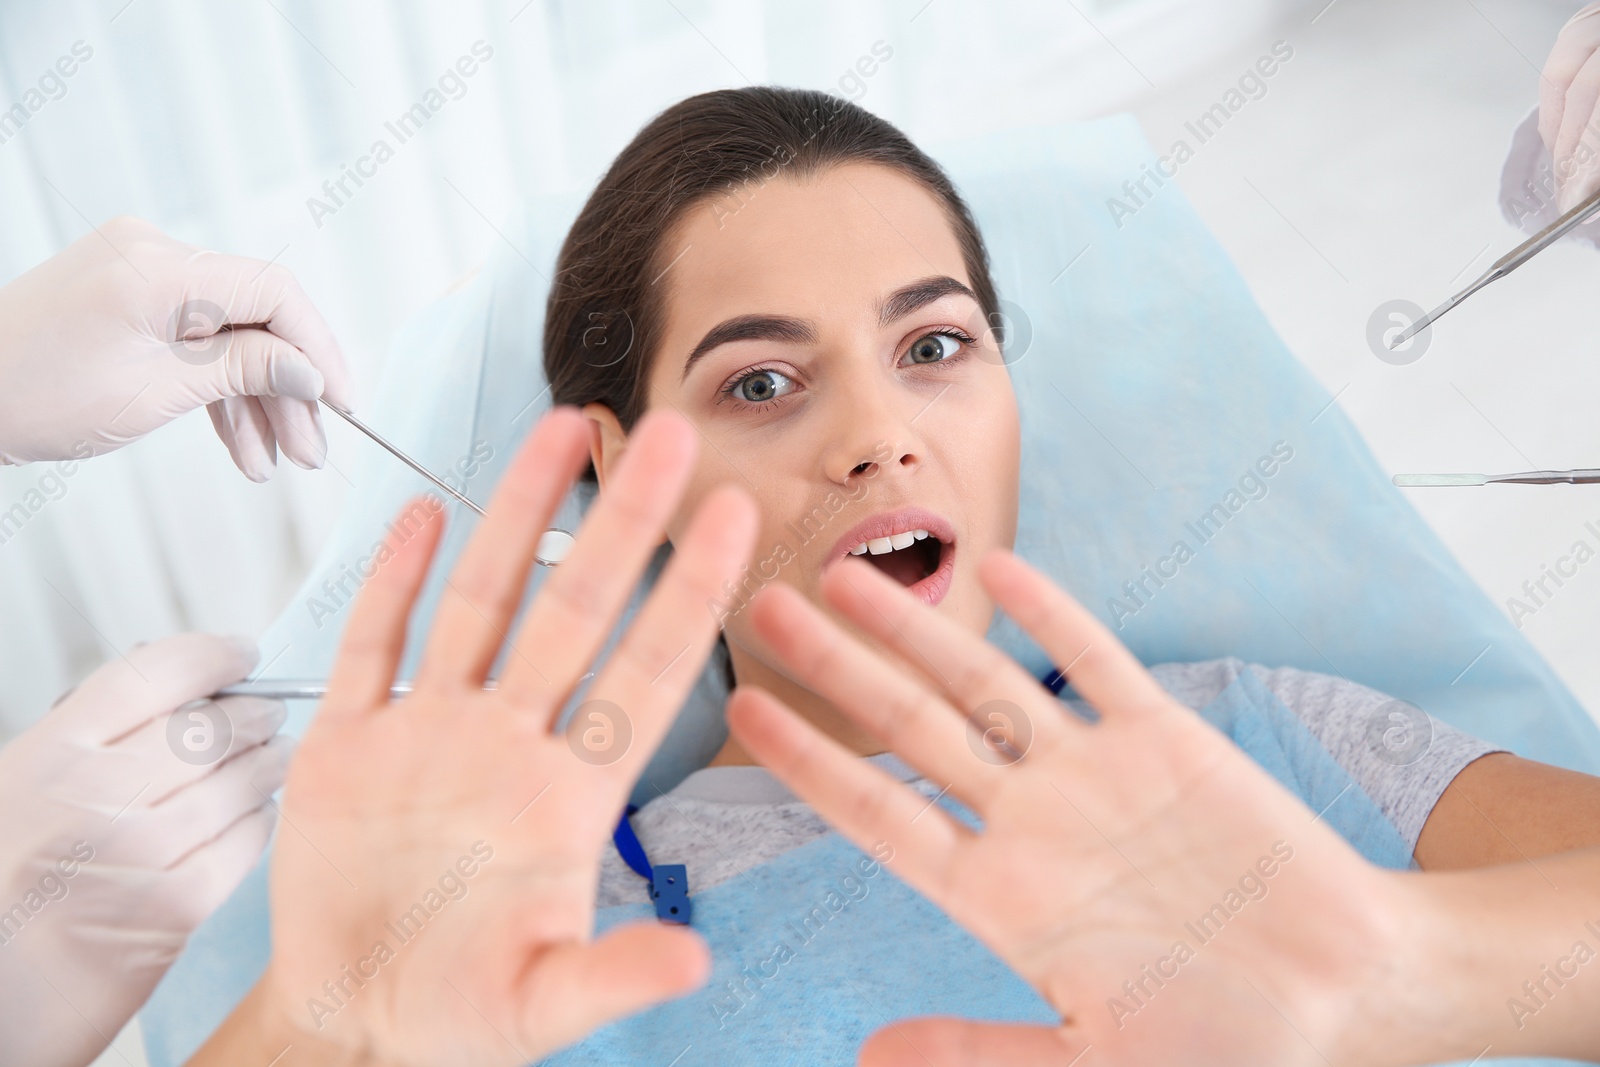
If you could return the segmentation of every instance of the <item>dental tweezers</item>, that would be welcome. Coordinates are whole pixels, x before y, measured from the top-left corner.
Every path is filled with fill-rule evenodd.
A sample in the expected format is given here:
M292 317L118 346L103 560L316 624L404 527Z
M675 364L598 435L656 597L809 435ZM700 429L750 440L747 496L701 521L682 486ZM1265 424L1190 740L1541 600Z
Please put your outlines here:
M1493 263L1488 270L1468 286L1431 311L1393 338L1389 345L1391 350L1415 335L1489 283L1506 276L1600 210L1600 192L1596 192L1561 216L1554 222Z
M1468 474L1399 474L1392 477L1393 485L1405 487L1428 487L1473 486L1495 483L1526 484L1589 484L1600 483L1600 469L1579 469L1566 471L1537 471L1500 475Z

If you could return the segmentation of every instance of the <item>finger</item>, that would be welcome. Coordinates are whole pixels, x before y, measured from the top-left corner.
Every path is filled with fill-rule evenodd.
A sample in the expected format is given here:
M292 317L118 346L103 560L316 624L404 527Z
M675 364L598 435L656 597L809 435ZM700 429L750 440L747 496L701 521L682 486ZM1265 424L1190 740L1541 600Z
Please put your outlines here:
M1558 208L1563 214L1600 191L1600 142L1596 142L1582 164L1578 166L1561 189L1558 200Z
M515 655L509 658L502 687L513 702L530 705L553 692L563 696L587 668L609 635L659 542L691 473L697 447L696 434L682 417L666 410L649 413L633 428L627 449L615 473L586 516L569 555L551 575L525 617L515 640Z
M251 397L233 396L207 404L207 409L216 432L227 448L236 466L251 480L258 483L267 481L275 470L276 456L275 437L269 420L257 399Z
M857 1062L863 1067L1058 1067L1076 1062L1089 1045L1084 1038L1066 1027L974 1022L963 1019L934 1017L902 1019L873 1034L863 1045Z
M773 696L757 689L740 686L727 703L728 726L746 750L858 847L886 863L892 861L897 873L940 907L952 911L946 886L959 849L974 836L942 810L881 770L855 756L804 721Z
M191 703L165 716L159 716L105 750L105 758L116 762L108 766L104 776L114 780L149 782L145 796L155 804L179 789L203 777L225 758L254 748L276 734L286 720L286 705L281 701L249 697L228 697L202 704ZM189 723L205 728L204 749L186 747L183 726ZM220 714L226 736L217 736L213 721L200 715L214 716ZM172 714L183 720L176 731L170 721Z
M1540 87L1539 132L1546 147L1554 153L1559 133L1565 118L1567 89L1594 51L1594 47L1585 34L1569 32L1570 24L1558 36L1541 74Z
M1026 715L1023 707L1037 703L1042 686L1003 653L951 619L912 597L905 589L872 566L851 558L834 565L824 577L823 595L835 607L947 693L963 714L982 711L984 730L995 724L987 720L998 704L1009 709L1009 716ZM1027 723L1028 743L1035 740L1049 746L1063 739L1075 725L1067 716L1052 714Z
M709 495L696 513L656 586L610 657L591 690L591 701L581 705L567 729L575 752L586 752L585 761L616 767L616 774L632 782L656 749L701 673L720 628L709 606L748 561L760 523L755 504L739 489L724 486ZM617 723L600 723L599 744L586 744L596 701L615 704L628 728L624 738ZM606 709L598 712L602 720L616 712Z
M607 1023L685 994L703 985L712 970L709 951L699 935L685 928L650 922L624 924L588 944L535 945L522 992L521 1028L528 1042L546 1048L571 1044Z
M191 281L187 290L191 300L207 300L223 307L227 322L236 326L253 326L271 332L305 355L324 381L323 394L335 405L351 411L355 399L347 367L341 350L330 328L291 272L284 267L249 258L202 252L195 263L204 269L198 282Z
M480 687L504 643L524 594L539 539L588 456L584 419L570 408L558 408L543 417L517 453L489 503L484 516L459 559L437 609L419 675L419 683L449 682Z
M1597 148L1591 128L1594 122L1596 104L1600 99L1600 51L1590 55L1568 86L1565 96L1563 113L1552 154L1552 160L1562 192L1562 203L1566 208L1577 202L1572 186L1573 180L1579 180L1585 167L1591 165Z
M751 606L753 626L795 679L848 714L892 750L939 783L951 783L960 797L981 813L987 806L1000 766L974 757L969 720L931 689L850 637L791 587L777 583L759 592ZM978 640L968 633L969 643Z
M317 402L284 397L261 397L260 403L272 426L276 442L283 455L302 469L312 470L321 469L326 460L327 442Z
M244 878L260 860L277 822L277 810L269 803L264 803L235 821L214 838L196 847L169 868L167 875L177 891L161 895L176 912L174 922L189 930L197 927L228 899Z
M211 347L203 354L214 357L208 362L186 367L193 379L191 386L207 399L247 396L259 398L256 406L270 425L277 446L289 460L306 469L319 469L326 459L326 439L317 401L324 391L324 378L306 355L283 339L264 329L241 328L223 331L202 342Z
M390 687L405 649L408 619L444 529L443 506L433 497L414 498L389 526L390 531L373 562L374 572L362 587L353 606L329 680L328 692L323 702L322 716L360 713L387 707Z
M572 1044L608 1023L700 988L710 975L710 953L703 940L689 929L657 923L628 923L587 944L534 945L522 990L522 1030L528 1042L545 1048Z
M183 361L187 384L209 400L234 396L291 397L315 404L326 388L323 375L303 352L278 335L265 329L233 328L206 335L200 334L184 339L194 353L191 359Z
M1154 714L1170 708L1170 698L1143 666L1097 619L1043 575L1009 552L994 551L979 562L979 578L1000 607L1048 653L1076 691L1103 716Z
M191 701L206 697L227 685L244 679L260 659L254 641L246 638L193 633L165 638L136 648L96 670L52 713L63 716L76 736L86 744L111 745L151 720Z
M220 764L209 774L157 803L145 806L141 800L119 816L110 851L118 861L155 869L169 868L231 826L234 822L265 804L281 786L294 746L293 739L281 735Z

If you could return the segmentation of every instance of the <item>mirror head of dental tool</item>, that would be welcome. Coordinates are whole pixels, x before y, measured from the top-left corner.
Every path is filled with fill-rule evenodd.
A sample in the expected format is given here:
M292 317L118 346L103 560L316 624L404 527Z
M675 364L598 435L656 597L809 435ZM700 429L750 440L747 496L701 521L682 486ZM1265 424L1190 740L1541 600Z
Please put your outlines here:
M1507 275L1600 211L1600 190L1565 213L1548 226L1497 260L1480 276L1465 288L1397 334L1388 344L1391 350L1417 334L1486 285Z
M417 473L480 516L484 516L484 510L462 492L393 444L350 413L321 398L323 404ZM551 568L564 561L576 540L570 532L552 527L541 535L535 550L535 562Z

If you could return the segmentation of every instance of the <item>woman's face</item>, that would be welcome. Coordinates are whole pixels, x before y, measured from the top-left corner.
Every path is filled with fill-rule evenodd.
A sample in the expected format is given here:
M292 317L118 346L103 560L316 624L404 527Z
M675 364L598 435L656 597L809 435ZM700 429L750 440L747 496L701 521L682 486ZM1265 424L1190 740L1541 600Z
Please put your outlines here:
M721 482L741 484L759 503L763 527L747 578L718 606L741 682L760 649L743 608L764 583L786 581L818 605L824 569L853 551L894 577L924 600L981 635L994 611L976 578L976 563L991 547L1010 547L1015 535L1019 444L1018 416L1009 376L974 295L955 234L938 201L917 182L888 167L850 163L798 181L783 176L696 207L681 221L664 248L665 322L648 382L648 408L672 407L698 427L702 439L698 468L669 536L678 535L702 497Z

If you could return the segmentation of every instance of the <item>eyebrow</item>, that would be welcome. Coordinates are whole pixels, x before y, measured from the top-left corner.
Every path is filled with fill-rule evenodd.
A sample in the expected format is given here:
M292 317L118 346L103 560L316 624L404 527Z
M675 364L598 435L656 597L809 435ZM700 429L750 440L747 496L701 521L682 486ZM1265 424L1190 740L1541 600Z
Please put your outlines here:
M954 294L966 296L977 302L977 296L968 286L950 276L937 276L923 279L903 287L892 294L881 304L879 311L879 326L886 326L946 296Z
M818 339L815 327L808 321L785 316L754 314L728 319L709 330L688 356L680 380L685 380L693 366L701 357L722 344L748 340L767 340L790 344L812 344ZM934 276L916 281L892 293L879 305L879 325L886 326L948 295L964 295L977 302L977 296L966 284L948 276Z
M785 316L763 315L745 315L726 320L711 329L689 354L680 380L686 379L695 362L712 349L730 342L750 340L767 340L793 344L807 344L816 342L816 331L809 322Z

